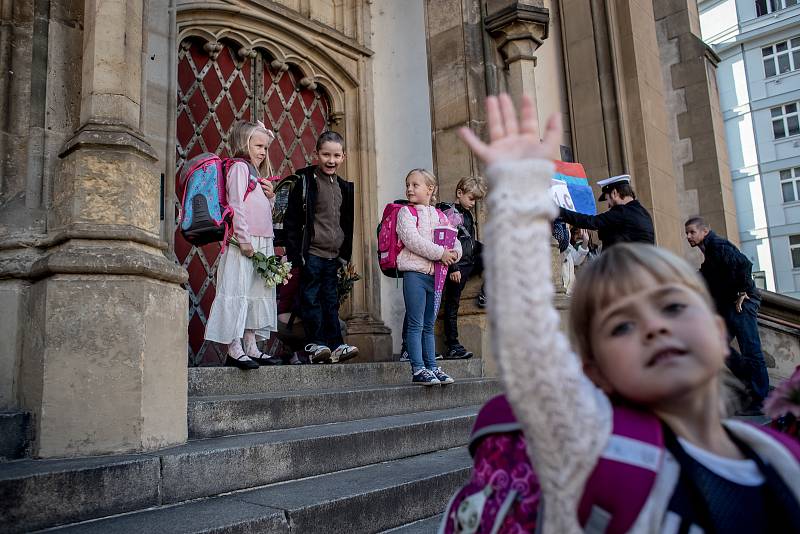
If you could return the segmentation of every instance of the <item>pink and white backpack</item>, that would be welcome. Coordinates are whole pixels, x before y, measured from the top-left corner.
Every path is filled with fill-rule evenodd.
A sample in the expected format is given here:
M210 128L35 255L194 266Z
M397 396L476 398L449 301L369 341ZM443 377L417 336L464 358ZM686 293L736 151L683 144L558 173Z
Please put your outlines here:
M377 228L378 250L378 257L379 265L383 274L392 278L402 278L402 272L397 270L397 259L404 246L397 233L397 219L399 212L402 208L407 207L412 215L418 220L418 213L416 207L403 200L396 200L385 205L381 221ZM448 221L446 216L441 210L436 209L441 224L446 225Z
M499 395L489 400L479 412L470 438L469 449L474 461L470 480L452 497L445 510L438 534L519 534L536 532L537 518L541 504L541 492L538 479L526 453L524 436L505 396ZM653 414L616 404L613 414L612 434L608 444L586 484L578 509L578 519L583 529L610 534L627 533L635 522L649 497L665 455L665 442L660 420ZM791 454L800 461L800 445L788 436L766 427L757 427L783 444Z

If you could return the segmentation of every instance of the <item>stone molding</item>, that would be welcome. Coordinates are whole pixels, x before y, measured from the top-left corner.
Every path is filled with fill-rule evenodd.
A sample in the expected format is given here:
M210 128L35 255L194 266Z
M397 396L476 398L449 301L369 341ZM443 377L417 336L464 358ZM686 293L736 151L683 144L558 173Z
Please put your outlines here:
M485 18L484 23L487 30L491 33L502 30L506 27L514 23L532 23L544 26L544 32L541 41L547 39L549 32L549 24L550 18L549 9L516 2L515 3L490 14Z
M59 155L62 159L76 150L89 147L96 148L98 147L139 153L152 161L157 161L158 157L154 149L145 139L143 134L123 124L115 123L106 124L95 121L91 121L80 127L71 138L66 141Z

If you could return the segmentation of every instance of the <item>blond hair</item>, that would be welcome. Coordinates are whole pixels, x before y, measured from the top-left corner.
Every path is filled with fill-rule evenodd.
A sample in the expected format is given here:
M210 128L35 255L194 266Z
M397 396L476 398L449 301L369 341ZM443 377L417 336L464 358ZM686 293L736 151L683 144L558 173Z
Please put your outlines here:
M649 275L660 284L674 283L688 287L701 297L713 314L715 312L713 302L704 282L697 271L693 269L682 259L668 251L648 244L636 243L622 243L614 246L605 251L598 258L582 268L571 295L569 318L571 334L581 357L585 360L593 359L591 344L591 326L593 317L621 296L643 289L652 282L645 274Z
M433 186L433 192L431 196L431 205L436 204L436 196L438 188L438 182L436 176L430 171L426 169L422 168L415 168L408 172L405 178L405 183L407 184L409 178L412 174L417 173L423 176L425 183L429 186Z
M240 121L231 127L230 136L230 141L231 153L234 158L243 158L250 162L249 144L252 136L258 133L266 135L270 144L275 137L275 133L266 128L260 121L256 122ZM268 154L257 170L260 176L268 176L272 175L272 169Z
M487 195L487 187L484 179L480 176L468 176L460 179L456 186L456 191L460 190L464 194L471 194L475 200L481 200Z

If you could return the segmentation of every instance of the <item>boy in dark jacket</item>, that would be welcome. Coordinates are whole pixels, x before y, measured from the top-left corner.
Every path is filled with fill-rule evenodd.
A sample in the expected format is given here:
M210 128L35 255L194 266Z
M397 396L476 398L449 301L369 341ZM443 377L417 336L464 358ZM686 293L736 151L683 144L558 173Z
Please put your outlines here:
M307 344L305 348L312 363L345 361L357 356L358 348L344 343L340 327L338 314L337 275L340 266L348 263L351 257L354 213L354 185L336 174L345 157L344 139L337 132L326 131L317 139L316 154L319 163L296 171L301 181L294 186L289 196L284 223L289 261L301 268L300 285L301 311Z
M470 276L479 275L483 269L481 256L482 244L477 240L475 220L471 211L477 201L483 199L486 193L486 185L481 177L466 177L459 181L456 188L456 200L454 204L442 203L436 207L445 212L453 207L463 218L463 222L458 228L458 238L462 247L462 258L456 263L450 266L443 296L444 304L444 326L446 349L444 355L444 359L467 359L474 355L459 343L457 319L461 294Z
M741 353L732 348L726 363L732 373L744 383L751 397L751 404L737 415L759 415L769 388L769 379L758 331L757 316L761 300L760 294L752 278L752 262L729 241L714 233L702 217L694 217L685 222L687 240L691 246L700 248L705 256L700 271L708 287L719 313L725 321L729 336L737 339Z

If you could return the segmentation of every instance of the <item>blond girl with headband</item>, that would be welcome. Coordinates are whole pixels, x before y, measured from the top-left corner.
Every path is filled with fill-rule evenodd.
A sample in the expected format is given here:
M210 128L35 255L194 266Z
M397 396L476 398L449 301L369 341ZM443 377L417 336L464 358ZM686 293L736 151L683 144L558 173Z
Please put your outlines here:
M228 167L226 178L227 201L234 212L232 222L234 236L239 246L228 246L221 256L217 270L216 294L205 331L205 339L227 345L226 364L245 369L256 369L260 365L274 362L261 353L256 344L257 338L266 339L277 329L277 312L275 287L268 288L253 267L250 257L259 251L268 256L273 255L272 205L274 198L271 183L262 177L271 175L267 151L268 145L275 137L273 132L259 122L238 122L231 130L231 150L234 160Z
M434 289L434 262L439 261L449 266L460 259L462 252L460 241L456 240L452 250L435 243L433 239L434 228L442 223L442 213L434 207L436 184L436 178L431 172L424 169L413 169L406 177L406 196L410 204L399 210L397 218L397 233L404 246L397 258L397 269L403 272L403 292L406 311L405 322L407 327L405 340L412 368L412 383L425 386L449 384L455 382L435 362L435 344L433 330L435 320Z

